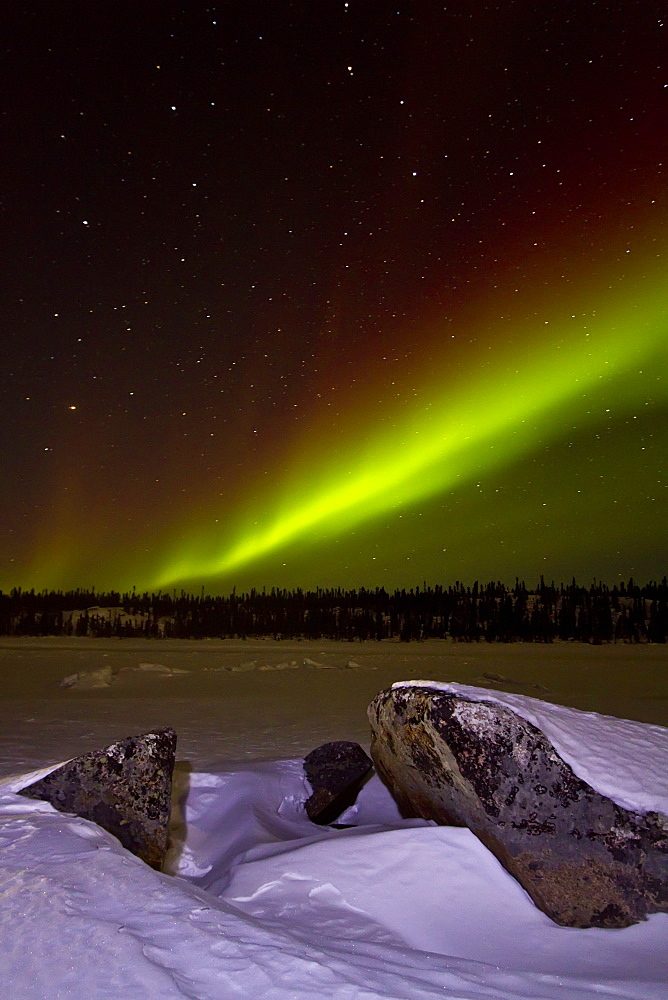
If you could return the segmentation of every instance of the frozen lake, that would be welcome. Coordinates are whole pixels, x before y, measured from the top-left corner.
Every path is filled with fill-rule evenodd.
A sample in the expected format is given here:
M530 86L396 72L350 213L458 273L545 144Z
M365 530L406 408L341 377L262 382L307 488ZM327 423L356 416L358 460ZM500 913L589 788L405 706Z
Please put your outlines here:
M398 680L419 679L462 682L524 694L580 709L664 725L668 725L668 647L659 645L509 644L469 644L435 640L422 643L376 642L353 643L249 640L178 640L0 639L0 776L23 772L80 754L120 737L170 724L179 735L179 756L202 768L221 761L300 757L324 740L349 739L368 744L367 705L379 690ZM99 671L108 678L105 687L88 688L89 677L62 688L63 678Z

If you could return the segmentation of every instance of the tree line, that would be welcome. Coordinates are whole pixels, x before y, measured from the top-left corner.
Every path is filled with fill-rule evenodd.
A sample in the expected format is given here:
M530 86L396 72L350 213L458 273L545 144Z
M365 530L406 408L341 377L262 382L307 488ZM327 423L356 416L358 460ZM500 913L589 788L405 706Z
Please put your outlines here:
M569 585L541 582L531 590L519 579L512 588L498 582L415 587L409 590L318 588L312 591L275 589L223 596L181 593L97 592L94 588L61 592L14 589L8 593L0 592L0 634L7 636L56 636L201 639L210 638L332 639L345 641L394 639L406 642L437 638L468 642L531 642L576 641L596 644L615 642L638 643L665 643L668 639L668 582L665 575L661 581L638 586L633 579L609 587L599 581L583 587L573 579Z

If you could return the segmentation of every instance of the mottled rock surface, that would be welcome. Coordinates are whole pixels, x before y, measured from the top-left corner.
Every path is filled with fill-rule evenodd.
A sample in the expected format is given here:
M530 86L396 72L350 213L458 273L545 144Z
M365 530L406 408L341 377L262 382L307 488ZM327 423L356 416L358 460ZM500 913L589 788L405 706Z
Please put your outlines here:
M94 822L118 838L122 845L153 868L160 870L164 861L171 807L172 776L175 762L176 734L172 728L164 728L117 742L100 751L93 752L71 760L45 777L21 790L19 794L34 799L46 800L60 811L74 814Z
M304 770L313 792L305 804L307 815L312 822L322 825L333 823L344 810L353 804L362 785L373 766L373 762L358 743L347 741L339 741L324 744L314 750L304 760Z
M401 686L380 692L368 708L373 735L371 751L376 769L390 788L404 814L470 828L526 890L538 907L559 924L575 927L624 927L645 918L648 913L668 910L668 817L655 813L637 814L627 811L577 777L541 731L509 709L492 702L476 701L428 687Z

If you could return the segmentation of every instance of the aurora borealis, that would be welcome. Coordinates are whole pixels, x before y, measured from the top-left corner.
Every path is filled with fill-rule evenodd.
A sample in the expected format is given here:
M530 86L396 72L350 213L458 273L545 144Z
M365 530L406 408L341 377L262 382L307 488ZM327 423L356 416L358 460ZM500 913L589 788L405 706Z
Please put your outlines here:
M351 0L347 3L154 4L109 6L21 4L5 15L4 217L3 455L0 587L237 590L255 587L400 586L465 580L657 578L667 571L668 342L666 149L668 98L667 34L657 6L634 4L389 4Z

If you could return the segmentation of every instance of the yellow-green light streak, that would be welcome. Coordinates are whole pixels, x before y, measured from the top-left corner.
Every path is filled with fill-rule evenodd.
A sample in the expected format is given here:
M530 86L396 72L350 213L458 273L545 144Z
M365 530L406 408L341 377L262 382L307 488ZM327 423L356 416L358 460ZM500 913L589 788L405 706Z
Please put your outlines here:
M621 383L651 358L653 370L665 372L667 325L662 282L651 289L645 287L642 307L612 301L605 313L573 333L564 320L560 328L550 323L550 343L542 347L534 339L545 334L545 327L525 327L515 339L523 343L522 350L489 353L482 373L455 380L443 362L444 373L425 377L419 402L396 412L384 412L364 440L354 440L339 460L325 465L305 454L279 501L255 524L242 527L230 541L212 535L188 537L164 569L158 582L161 587L197 578L229 577L234 571L298 541L307 546L316 534L319 538L345 532L396 507L443 493L487 469L513 461L549 438L561 435L576 419L580 425L603 419L603 412L591 412L597 389L615 383L615 406L634 407L641 390ZM656 387L666 397L666 381ZM208 554L199 555L204 544Z

